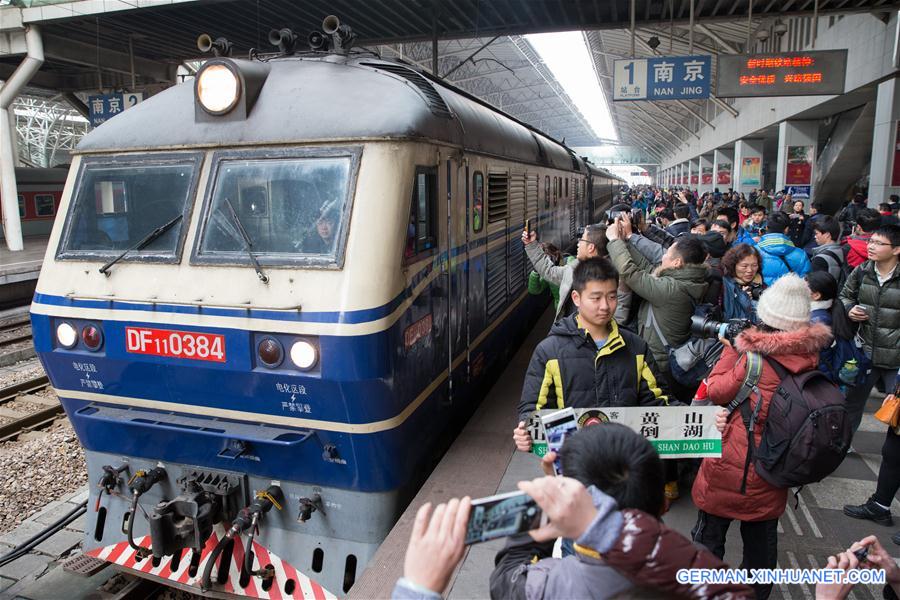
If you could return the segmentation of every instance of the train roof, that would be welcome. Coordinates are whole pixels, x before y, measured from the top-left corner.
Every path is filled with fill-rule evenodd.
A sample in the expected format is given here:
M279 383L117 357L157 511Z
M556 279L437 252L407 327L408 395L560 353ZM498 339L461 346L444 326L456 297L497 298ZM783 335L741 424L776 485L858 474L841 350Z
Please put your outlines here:
M407 65L355 54L348 57L333 55L309 58L281 58L268 61L270 72L250 113L245 120L223 120L215 122L195 122L194 86L189 84L176 85L121 113L84 137L76 150L87 153L144 149L283 144L305 141L362 139L429 139L464 147L469 150L552 167L583 170L583 161L564 145L456 88L429 78Z

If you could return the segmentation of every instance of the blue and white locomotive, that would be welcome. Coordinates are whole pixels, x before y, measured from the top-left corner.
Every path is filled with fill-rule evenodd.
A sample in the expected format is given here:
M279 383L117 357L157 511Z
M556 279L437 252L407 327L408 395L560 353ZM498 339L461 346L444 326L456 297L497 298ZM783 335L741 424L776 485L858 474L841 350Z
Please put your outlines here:
M346 50L245 60L217 57L205 62L192 84L176 85L111 120L83 138L73 161L32 306L34 338L38 354L86 451L91 488L84 550L94 556L181 588L255 597L329 597L347 592L427 472L446 431L472 413L492 368L502 365L526 325L540 314L546 300L526 294L527 263L519 237L528 218L546 240L565 248L575 239L577 229L608 207L620 180L587 164L566 147L476 99L409 66Z

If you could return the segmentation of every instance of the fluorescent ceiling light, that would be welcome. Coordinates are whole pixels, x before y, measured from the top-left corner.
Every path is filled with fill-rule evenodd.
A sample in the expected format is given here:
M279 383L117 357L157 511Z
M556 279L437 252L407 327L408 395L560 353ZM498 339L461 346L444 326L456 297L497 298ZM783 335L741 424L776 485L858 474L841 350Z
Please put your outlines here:
M605 97L598 81L585 39L581 31L569 32L525 35L525 37L563 88L599 139L617 140L618 138Z

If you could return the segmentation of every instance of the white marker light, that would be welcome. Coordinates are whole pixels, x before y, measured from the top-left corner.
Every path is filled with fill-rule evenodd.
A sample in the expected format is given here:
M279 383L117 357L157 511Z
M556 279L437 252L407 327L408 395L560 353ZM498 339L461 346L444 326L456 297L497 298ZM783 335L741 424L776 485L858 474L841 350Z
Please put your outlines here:
M290 355L292 361L300 370L307 370L311 368L316 364L317 358L317 351L314 345L306 341L302 340L294 343L291 348Z
M56 331L58 343L65 348L70 348L74 346L78 338L78 332L72 325L66 322L58 324Z
M214 114L224 114L230 111L236 105L240 95L240 84L237 74L231 69L223 64L214 64L203 68L198 76L196 88L198 100L203 108L208 112Z

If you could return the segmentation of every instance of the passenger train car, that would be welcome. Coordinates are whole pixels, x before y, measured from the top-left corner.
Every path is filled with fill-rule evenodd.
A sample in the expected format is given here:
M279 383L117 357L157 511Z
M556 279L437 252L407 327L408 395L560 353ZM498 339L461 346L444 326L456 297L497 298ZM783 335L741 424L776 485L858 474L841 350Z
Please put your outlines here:
M32 306L34 340L39 356L85 449L91 486L84 548L88 554L183 588L237 596L321 598L346 593L426 474L444 432L473 412L491 369L502 365L547 301L526 293L528 265L519 236L529 218L543 239L564 247L610 203L619 180L589 165L560 143L408 65L350 51L249 61L219 57L206 62L193 83L174 86L107 122L85 137L77 149Z
M67 175L68 169L64 168L34 168L16 167L15 172L18 193L17 197L23 236L49 236L58 209ZM4 237L0 227L0 240Z

